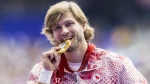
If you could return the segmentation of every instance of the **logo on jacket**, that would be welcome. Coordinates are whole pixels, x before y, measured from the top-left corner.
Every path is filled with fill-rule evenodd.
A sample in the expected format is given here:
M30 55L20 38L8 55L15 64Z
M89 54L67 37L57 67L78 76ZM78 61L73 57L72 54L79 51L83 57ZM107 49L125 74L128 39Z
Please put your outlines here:
M62 80L61 78L56 78L56 76L53 80L53 81L55 84L59 84L63 81Z

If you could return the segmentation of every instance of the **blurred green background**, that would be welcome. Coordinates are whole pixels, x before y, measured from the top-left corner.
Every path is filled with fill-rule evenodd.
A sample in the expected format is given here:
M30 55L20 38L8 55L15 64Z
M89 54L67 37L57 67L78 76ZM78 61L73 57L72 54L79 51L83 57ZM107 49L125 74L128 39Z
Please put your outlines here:
M149 67L150 54L150 0L74 0L79 4L85 13L88 18L90 23L95 29L95 37L92 41L96 46L128 57L131 59L135 66L146 78L149 83L150 81L150 65ZM30 72L35 63L40 62L42 58L41 53L50 49L52 46L46 38L46 37L40 34L44 19L46 13L48 8L53 4L63 0L0 0L0 70L0 84L26 84L27 79Z

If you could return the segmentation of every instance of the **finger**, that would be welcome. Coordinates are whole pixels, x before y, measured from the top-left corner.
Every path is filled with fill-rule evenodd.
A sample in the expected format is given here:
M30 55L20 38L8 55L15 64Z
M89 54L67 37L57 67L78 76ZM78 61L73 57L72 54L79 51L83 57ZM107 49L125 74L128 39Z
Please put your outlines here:
M52 47L51 50L50 50L46 52L42 53L44 59L49 60L52 62L55 62L60 60L60 54L56 51L60 49L59 47Z
M61 54L57 52L60 50L60 47L54 47L51 49L55 51L52 51L55 53L53 55L58 62L60 60L60 56Z
M42 53L43 59L50 60L54 59L53 58L53 53L52 53L49 51Z
M53 55L57 62L58 61L60 60L60 54L57 52L56 51Z
M55 50L56 51L60 50L60 47L52 47L51 50Z

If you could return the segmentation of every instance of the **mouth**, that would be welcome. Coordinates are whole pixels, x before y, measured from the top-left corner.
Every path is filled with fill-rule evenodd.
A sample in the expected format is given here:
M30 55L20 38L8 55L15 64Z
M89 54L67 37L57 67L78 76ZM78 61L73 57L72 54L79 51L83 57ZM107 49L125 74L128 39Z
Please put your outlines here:
M73 36L72 36L62 39L62 43L63 42L66 40L70 40L70 42L73 38Z

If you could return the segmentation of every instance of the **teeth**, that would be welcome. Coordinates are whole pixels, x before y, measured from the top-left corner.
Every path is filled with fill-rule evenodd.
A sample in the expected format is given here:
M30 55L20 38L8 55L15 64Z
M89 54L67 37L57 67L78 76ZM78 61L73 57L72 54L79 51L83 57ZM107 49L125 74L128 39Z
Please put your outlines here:
M70 37L66 38L62 40L64 41L68 39L73 39Z

